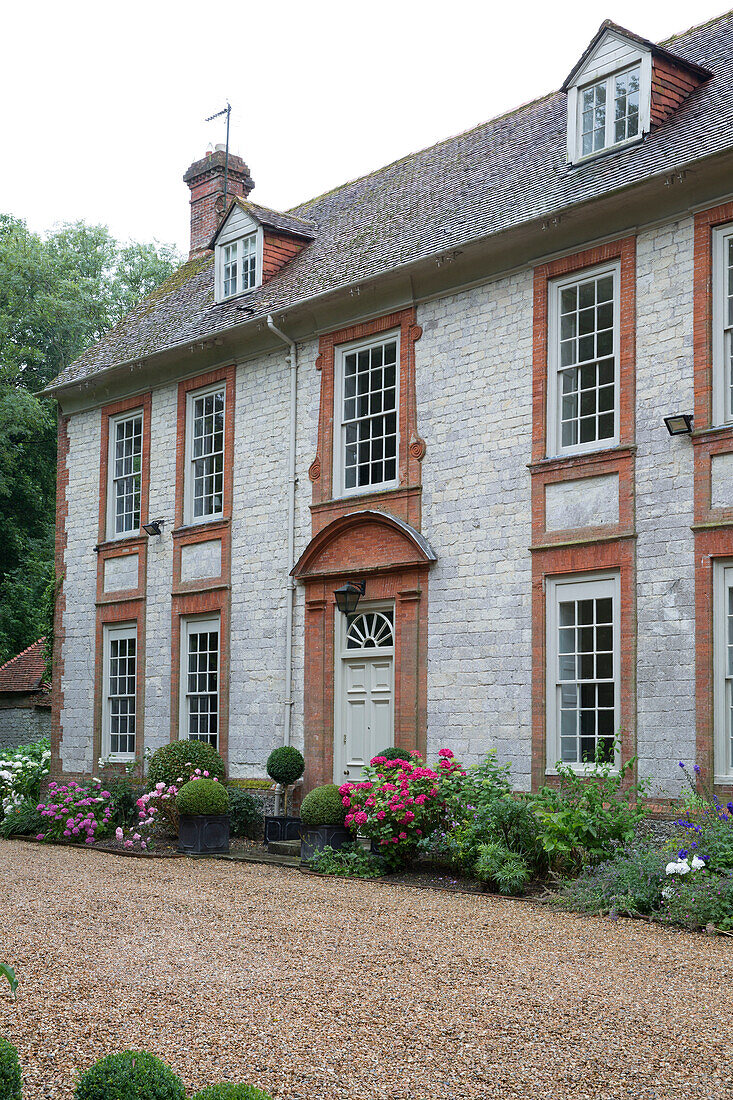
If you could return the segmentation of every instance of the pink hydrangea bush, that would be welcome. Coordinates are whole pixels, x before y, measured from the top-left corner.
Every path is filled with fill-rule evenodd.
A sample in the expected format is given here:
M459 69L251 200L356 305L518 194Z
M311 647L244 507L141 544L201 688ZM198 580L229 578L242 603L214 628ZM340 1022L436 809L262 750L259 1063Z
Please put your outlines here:
M443 804L441 789L443 780L461 769L450 750L442 748L436 768L427 767L419 753L413 751L411 761L391 760L377 755L363 771L363 780L359 783L346 783L339 788L347 812L345 825L356 829L371 839L376 849L383 855L388 869L396 870L408 863L414 855L420 841L433 831L440 820Z
M210 776L209 770L197 768L193 769L190 763L185 766L189 769L188 776L179 776L174 783L167 786L162 782L157 783L137 800L138 814L139 820L136 826L117 838L122 840L126 848L140 847L142 851L153 847L155 832L177 834L178 830L178 812L176 806L176 796L181 786L190 781L207 778L212 778L215 783L219 778Z
M38 833L36 839L49 842L54 841L92 844L98 840L110 835L113 806L111 792L102 789L100 780L95 778L83 785L73 780L63 786L52 781L48 788L48 802L38 804L37 809L43 820L43 831Z

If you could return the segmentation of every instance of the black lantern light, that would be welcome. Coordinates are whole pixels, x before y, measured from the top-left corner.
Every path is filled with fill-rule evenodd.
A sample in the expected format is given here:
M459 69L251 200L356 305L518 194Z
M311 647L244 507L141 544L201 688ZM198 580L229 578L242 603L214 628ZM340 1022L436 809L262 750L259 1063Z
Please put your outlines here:
M358 604L360 597L364 595L366 582L363 580L359 582L349 581L341 587L334 591L334 594L339 611L346 615L353 614Z
M162 520L155 520L142 525L144 530L148 536L161 535L162 531L161 531L164 521Z
M692 433L693 417L691 414L687 414L681 413L665 417L664 421L668 431L671 436L686 434Z

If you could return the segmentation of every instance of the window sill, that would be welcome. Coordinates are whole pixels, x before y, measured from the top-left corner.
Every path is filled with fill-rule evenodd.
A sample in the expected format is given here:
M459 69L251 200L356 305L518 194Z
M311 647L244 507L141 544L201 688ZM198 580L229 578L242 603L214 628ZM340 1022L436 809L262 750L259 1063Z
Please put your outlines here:
M202 530L208 530L213 531L228 526L231 522L230 517L217 517L182 525L176 528L172 532L172 537L176 538L179 537L192 534Z
M570 768L578 777L590 777L594 775L596 764L574 764L570 763L563 766ZM558 778L561 774L554 768L545 768L545 775L549 777ZM618 775L620 771L620 763L616 763L610 770L610 775Z
M547 456L534 462L527 463L527 467L531 472L559 469L604 463L614 459L622 459L632 457L636 452L637 448L635 444L616 444L598 450L562 455Z
M108 539L95 545L94 550L98 553L118 549L122 550L139 548L139 546L147 541L148 536L142 532L113 539Z
M578 157L568 164L568 170L571 171L582 168L588 164L601 160L609 156L626 150L641 145L646 135L643 132L638 135L625 141L616 143L584 156Z

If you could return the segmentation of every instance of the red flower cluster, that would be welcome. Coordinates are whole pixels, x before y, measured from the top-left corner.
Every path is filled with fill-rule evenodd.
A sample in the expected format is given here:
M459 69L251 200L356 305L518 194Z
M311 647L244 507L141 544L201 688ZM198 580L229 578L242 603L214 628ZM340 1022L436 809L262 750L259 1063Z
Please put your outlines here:
M421 838L428 835L435 828L441 812L440 782L445 775L460 768L449 749L441 749L438 770L425 766L419 753L411 752L412 761L389 759L379 756L373 758L364 770L364 780L359 783L346 783L339 788L343 803L348 811L344 824L357 828L371 840L391 867L396 868L409 860Z

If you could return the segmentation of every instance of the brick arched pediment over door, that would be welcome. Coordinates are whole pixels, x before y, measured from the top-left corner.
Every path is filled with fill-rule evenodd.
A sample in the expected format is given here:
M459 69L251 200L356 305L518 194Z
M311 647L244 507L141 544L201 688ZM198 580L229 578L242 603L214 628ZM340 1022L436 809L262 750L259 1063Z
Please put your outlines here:
M342 737L335 709L338 705L337 679L339 675L338 630L341 622L333 591L347 580L365 581L366 588L359 607L388 606L394 607L394 741L397 746L427 752L427 646L428 574L437 557L426 538L405 522L383 512L366 510L346 514L332 521L311 540L292 572L305 588L304 732L307 788L344 778L334 774L334 736Z

